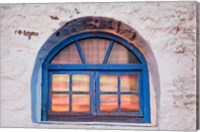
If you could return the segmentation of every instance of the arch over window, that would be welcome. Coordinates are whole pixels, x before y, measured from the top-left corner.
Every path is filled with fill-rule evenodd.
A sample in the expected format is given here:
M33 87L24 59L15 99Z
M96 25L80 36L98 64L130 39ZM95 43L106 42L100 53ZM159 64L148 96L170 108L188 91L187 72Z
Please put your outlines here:
M84 17L70 21L50 36L43 46L41 48L36 58L34 69L31 80L32 114L32 121L35 123L52 120L55 121L72 121L80 122L84 121L84 124L94 121L93 124L103 121L115 125L113 122L129 122L134 123L146 123L154 126L158 123L159 96L160 91L159 88L160 87L158 70L156 60L152 51L148 44L139 34L136 30L122 22L111 18L99 17Z
M82 33L73 36L63 41L50 52L43 64L43 75L42 73L43 89L42 93L43 99L42 108L43 112L42 119L44 121L52 120L50 121L92 121L125 122L150 122L150 107L148 74L146 62L142 54L132 45L125 40L113 34L101 32L92 33L91 31L86 33Z

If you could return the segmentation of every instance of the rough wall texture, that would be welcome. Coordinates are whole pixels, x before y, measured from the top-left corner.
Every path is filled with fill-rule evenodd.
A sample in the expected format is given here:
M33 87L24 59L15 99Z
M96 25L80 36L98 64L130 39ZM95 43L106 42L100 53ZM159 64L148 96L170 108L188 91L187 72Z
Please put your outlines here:
M160 79L160 99L159 120L158 129L165 130L194 130L196 126L196 25L196 2L148 2L144 3L92 3L56 4L27 4L1 5L1 90L1 127L62 127L65 125L55 125L33 124L31 120L31 95L30 86L31 76L37 54L40 48L53 33L67 22L73 19L85 16L101 16L113 18L124 22L134 28L143 36L150 46L153 51L157 62Z

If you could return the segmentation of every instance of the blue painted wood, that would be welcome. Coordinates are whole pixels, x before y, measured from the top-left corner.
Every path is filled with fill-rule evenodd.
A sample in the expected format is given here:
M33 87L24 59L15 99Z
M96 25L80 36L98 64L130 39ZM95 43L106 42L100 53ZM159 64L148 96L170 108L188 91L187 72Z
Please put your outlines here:
M51 87L52 89L52 72L48 72L48 84L47 82L48 86L47 84L48 97L46 98L48 98L47 103L48 101L48 107L46 108L51 109L52 100L51 96L52 94L51 90L52 92Z
M109 64L104 65L100 64L94 65L95 64L88 65L90 64L86 64L82 65L48 65L48 69L51 70L60 70L58 71L66 70L70 71L74 70L85 71L95 71L99 70L97 71L102 70L100 71L104 70L108 71L112 70L116 71L117 70L127 71L134 70L138 71L143 69L144 67L144 65L137 64L127 65L115 65L113 64L109 65L111 64L107 65Z
M90 94L90 91L86 92L70 91L62 92L60 91L52 91L52 94Z
M111 70L103 71L99 71L99 75L105 75L103 74L109 75L110 74L118 76L116 75L121 74L119 75L124 74L129 75L134 74L138 75L141 71L142 70L133 69L131 70L127 70L129 71L123 70L125 71L119 70L114 70L116 71Z
M91 72L85 71L75 71L69 70L71 71L65 70L52 70L54 69L50 70L48 68L48 71L53 73L54 74L69 74L67 75L71 74L82 74L89 75L90 73ZM73 76L74 75L72 75L72 76Z
M95 91L95 73L93 72L91 72L90 77L90 85L91 99L91 105L92 115L95 116L96 116L96 111L95 107L96 109L96 104Z
M42 110L42 114L40 115L42 115L41 119L42 121L46 121L47 119L47 100L48 102L47 97L47 73L46 69L47 69L46 65L42 65L42 108L41 106Z
M149 122L151 121L150 116L150 94L149 85L149 81L148 70L146 66L143 71L143 84L142 82L143 86L143 96L145 96L141 99L145 100L143 102L145 103L143 104L144 110L144 122Z
M86 64L86 61L83 53L79 43L78 41L74 42L76 43L76 46L81 59L83 64Z
M143 101L144 96L143 95L143 82L142 73L140 72L138 73L138 77L139 81L138 79L139 83L139 86L138 84L139 90L139 110L143 113L144 112Z
M103 64L107 64L108 59L110 55L114 42L115 41L111 40L108 48L104 59Z
M98 111L97 116L130 116L135 117L133 116L138 117L144 117L144 114L140 112L99 112Z
M99 32L93 33L94 32L82 33L78 35L75 35L64 40L53 49L45 59L42 66L42 81L43 79L42 86L43 90L42 91L42 121L47 121L47 108L51 108L48 105L49 100L48 97L51 93L49 90L51 84L51 80L49 80L48 73L59 74L70 74L70 92L63 92L70 95L70 113L72 108L72 94L85 94L87 93L72 92L72 74L89 74L91 78L90 83L90 91L86 94L90 93L91 97L91 111L93 116L102 116L106 115L119 116L123 116L144 117L140 122L150 122L150 108L149 85L149 79L148 72L147 63L143 55L139 51L139 50L127 41L119 37L109 33ZM78 41L84 39L88 38L98 38L109 39L111 40L103 62L103 64L86 64L86 61L79 43ZM112 48L114 42L117 42L121 44L125 47L138 58L141 64L106 64L110 55ZM50 64L51 61L57 53L70 44L75 43L83 64L78 64L60 65ZM140 112L120 112L120 94L139 94L139 98ZM119 76L122 74L138 74L139 78L139 92L120 92L120 80ZM118 75L118 92L100 92L99 81L99 74L114 74ZM118 112L100 112L100 94L118 94L118 106L119 104ZM60 92L56 94L61 94ZM133 121L136 122L138 121Z
M100 86L99 73L97 72L95 72L96 74L95 73L96 77L96 101L97 113L96 113L97 115L100 111Z

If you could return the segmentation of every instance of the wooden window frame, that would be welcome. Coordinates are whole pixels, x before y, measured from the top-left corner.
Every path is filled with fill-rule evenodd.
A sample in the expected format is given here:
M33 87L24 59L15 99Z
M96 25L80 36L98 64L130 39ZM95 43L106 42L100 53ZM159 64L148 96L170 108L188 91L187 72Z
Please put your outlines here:
M137 48L135 48L132 44L118 36L109 33L101 32L89 32L85 33L81 33L77 35L71 36L64 40L53 49L45 59L42 65L42 118L41 116L42 121L48 121L52 120L57 121L98 121L103 122L120 122L143 123L150 123L150 101L149 84L149 80L147 63L144 57ZM50 82L50 77L52 73L69 73L71 79L71 75L75 73L87 74L91 74L92 77L95 77L97 84L96 84L98 88L99 84L98 79L99 74L105 73L106 74L113 73L117 74L119 79L120 73L125 73L129 74L131 72L139 75L139 100L140 112L131 114L129 113L122 116L116 113L112 113L111 115L100 114L95 113L95 111L90 115L82 115L82 116L74 114L54 113L49 114L49 109L51 105L51 95L49 90ZM110 43L104 59L103 64L86 64L84 56L80 46L79 41L84 39L88 39L90 38L101 38L110 40ZM139 64L107 64L108 59L113 46L114 42L118 42L125 47L139 59L141 63ZM82 64L70 64L64 65L54 64L50 64L51 61L57 53L67 46L75 42L78 51L82 62ZM91 96L91 102L93 102L91 108L93 109L97 108L97 112L99 108L98 104L99 100L98 95L100 95L99 90L95 91L89 91L97 94L96 99ZM90 81L90 86L94 85L94 81ZM92 107L95 106L95 108Z

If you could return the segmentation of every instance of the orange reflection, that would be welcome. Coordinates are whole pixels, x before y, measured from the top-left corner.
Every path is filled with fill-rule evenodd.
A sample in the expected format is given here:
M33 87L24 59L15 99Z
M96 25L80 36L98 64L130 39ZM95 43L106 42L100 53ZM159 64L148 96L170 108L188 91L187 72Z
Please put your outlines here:
M118 90L118 86L117 75L100 75L100 90L106 92L116 92Z
M108 60L108 64L136 64L140 63L136 56L127 49L127 48L116 42L114 44Z
M80 95L76 94L78 95L72 95L72 111L75 112L89 112L90 110L90 96L88 95L78 94Z
M78 52L75 44L72 44L68 46L60 51L54 58L51 62L51 64L80 64L82 63Z
M117 112L118 110L118 95L101 95L100 98L100 111L103 112Z
M139 111L139 100L138 95L121 95L121 111L124 112L130 112Z
M94 39L87 39L80 41L79 42L85 58L88 65L89 64L102 64L110 42L108 41L110 40L96 38Z
M121 75L120 78L120 82L121 80L120 85L120 90L123 92L138 92L138 76L135 74L129 75L131 74L127 75Z
M89 75L82 75L78 74L80 75L73 75L72 78L72 82L73 82L72 86L72 90L75 91L89 91L89 85L90 79Z
M69 75L65 74L56 74L52 75L52 91L69 91Z
M52 111L57 112L62 112L69 111L69 96L68 95L60 94L53 94L52 97Z

